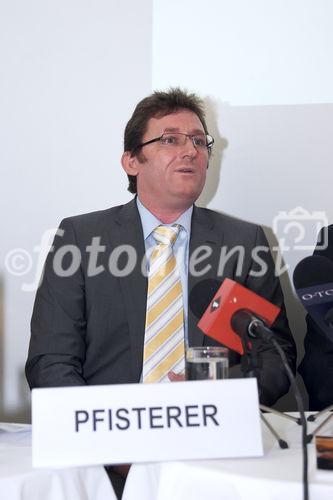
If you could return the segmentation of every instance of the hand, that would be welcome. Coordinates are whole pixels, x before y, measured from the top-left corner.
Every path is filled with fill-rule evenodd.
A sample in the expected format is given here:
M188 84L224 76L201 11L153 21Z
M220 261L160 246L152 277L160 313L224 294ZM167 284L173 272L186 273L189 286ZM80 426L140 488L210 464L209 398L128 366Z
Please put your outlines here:
M183 374L176 374L175 372L171 371L168 373L168 377L171 382L185 381L185 375Z

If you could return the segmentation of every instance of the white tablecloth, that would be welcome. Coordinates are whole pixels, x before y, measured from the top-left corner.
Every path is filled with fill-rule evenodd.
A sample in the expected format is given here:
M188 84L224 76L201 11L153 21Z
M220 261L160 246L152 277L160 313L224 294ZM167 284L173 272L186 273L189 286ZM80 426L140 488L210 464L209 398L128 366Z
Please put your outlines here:
M260 458L246 459L225 459L217 461L199 461L173 462L153 464L137 464L132 466L126 483L123 500L257 500L299 500L303 499L302 476L301 427L292 422L273 415L268 415L269 420L280 433L282 438L287 440L290 449L281 449L264 425L263 430L264 456ZM317 473L316 469L314 444L310 444L308 448L309 454L309 477L310 483L309 494L310 500L333 500L333 471L324 471ZM325 434L333 432L332 424L325 429ZM309 424L309 433L318 424Z
M27 425L11 424L0 424L0 500L117 500L107 474L102 466L82 467L77 467L62 469L33 469L31 461L31 427Z

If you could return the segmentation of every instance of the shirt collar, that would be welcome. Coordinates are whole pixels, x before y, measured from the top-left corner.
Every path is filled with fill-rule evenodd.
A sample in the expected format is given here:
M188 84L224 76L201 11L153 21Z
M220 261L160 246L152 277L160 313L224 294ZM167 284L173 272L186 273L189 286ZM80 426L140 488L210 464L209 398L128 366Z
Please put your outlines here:
M144 237L145 241L155 228L163 223L158 219L143 205L138 196L137 195L136 201L142 224ZM189 236L191 228L191 220L193 209L193 204L175 221L171 224L163 224L169 226L177 223L181 225L186 231Z

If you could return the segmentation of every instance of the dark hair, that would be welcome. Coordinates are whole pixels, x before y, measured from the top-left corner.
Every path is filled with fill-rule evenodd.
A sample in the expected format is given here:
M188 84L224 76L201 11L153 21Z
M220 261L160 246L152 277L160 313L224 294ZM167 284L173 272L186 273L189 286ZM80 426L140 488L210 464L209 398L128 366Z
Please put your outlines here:
M167 91L157 91L140 101L137 105L131 117L126 126L124 134L124 151L130 152L131 156L136 156L140 157L141 150L140 145L147 128L148 121L154 117L162 117L183 109L191 111L197 115L204 128L205 133L208 133L205 117L204 106L203 102L196 94L188 92L179 88L171 88ZM135 194L137 191L137 180L136 176L128 175L129 182L128 191Z

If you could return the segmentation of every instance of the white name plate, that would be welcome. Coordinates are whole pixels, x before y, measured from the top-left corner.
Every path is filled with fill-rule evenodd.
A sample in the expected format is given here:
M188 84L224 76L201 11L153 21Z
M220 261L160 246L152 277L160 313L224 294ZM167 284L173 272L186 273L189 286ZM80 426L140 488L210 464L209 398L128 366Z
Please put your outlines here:
M34 389L32 393L32 449L33 465L39 467L146 462L191 459L262 456L263 452L256 379L232 379L228 380L183 382L156 384L134 384Z

